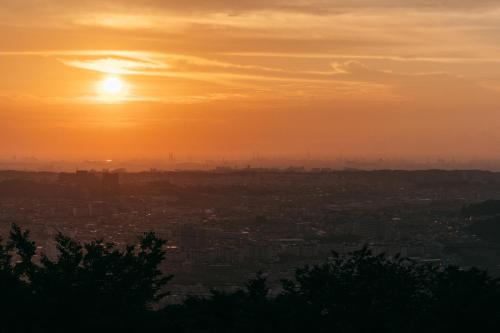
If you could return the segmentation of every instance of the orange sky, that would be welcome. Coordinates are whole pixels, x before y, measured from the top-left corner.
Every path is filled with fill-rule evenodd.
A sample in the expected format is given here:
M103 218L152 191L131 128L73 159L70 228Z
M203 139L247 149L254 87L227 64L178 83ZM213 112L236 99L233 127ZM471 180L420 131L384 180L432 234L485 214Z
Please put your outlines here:
M106 158L161 157L169 153L210 156L242 157L257 153L272 156L311 154L326 156L410 157L437 156L460 158L497 158L500 144L500 2L491 0L434 1L430 0L282 0L182 0L105 1L89 0L0 0L0 157L35 155L47 158ZM118 96L110 96L97 87L108 76L121 79L126 88Z

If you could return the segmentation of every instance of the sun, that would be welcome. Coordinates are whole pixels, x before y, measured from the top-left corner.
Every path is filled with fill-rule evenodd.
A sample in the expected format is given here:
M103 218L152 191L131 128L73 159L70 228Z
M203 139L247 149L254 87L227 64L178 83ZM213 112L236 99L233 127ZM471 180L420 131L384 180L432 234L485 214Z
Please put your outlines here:
M120 103L124 102L128 100L129 96L130 85L128 83L118 76L105 76L102 80L98 81L96 85L96 89L98 96L96 96L98 101L106 103Z
M118 96L123 94L124 92L124 82L118 77L107 77L100 82L99 87L99 92L104 95L113 96Z

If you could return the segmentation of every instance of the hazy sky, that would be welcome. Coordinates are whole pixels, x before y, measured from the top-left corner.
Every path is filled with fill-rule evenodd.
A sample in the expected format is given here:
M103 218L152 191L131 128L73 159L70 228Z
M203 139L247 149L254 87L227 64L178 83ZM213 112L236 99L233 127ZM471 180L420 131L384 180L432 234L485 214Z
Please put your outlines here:
M256 153L273 156L313 154L322 156L415 157L439 155L458 158L497 158L500 150L500 2L491 0L282 0L148 0L93 1L86 0L0 0L0 156L23 156L89 158L159 157L172 152L179 154L225 156L248 156ZM106 88L106 79L116 78L121 86Z

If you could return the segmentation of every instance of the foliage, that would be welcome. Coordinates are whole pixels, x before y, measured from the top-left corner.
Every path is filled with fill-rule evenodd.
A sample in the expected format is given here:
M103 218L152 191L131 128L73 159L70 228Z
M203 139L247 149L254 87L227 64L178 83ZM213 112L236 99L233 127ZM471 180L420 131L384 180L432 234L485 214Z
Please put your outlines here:
M282 291L275 297L268 296L265 278L261 274L242 290L228 294L213 292L211 296L203 299L191 298L177 308L166 309L166 314L176 331L191 332L400 332L441 332L497 328L500 323L500 280L490 277L486 272L475 269L463 270L456 267L440 267L420 264L405 258L388 259L385 255L373 255L366 247L358 251L345 255L334 254L331 260L319 265L302 267L296 270L294 278L282 281Z
M61 234L56 235L57 258L52 259L43 254L37 256L35 243L29 240L29 232L23 231L17 226L13 224L8 243L0 245L0 279L1 291L0 306L9 332L22 331L62 331L80 329L84 331L95 329L115 329L119 327L129 329L139 324L141 319L149 315L152 305L164 298L163 287L171 278L162 274L158 267L163 260L165 253L162 248L166 241L156 237L154 233L147 233L142 236L138 246L128 246L122 250L111 244L98 240L86 244L82 244Z
M462 215L468 217L475 216L473 217L488 216L492 216L500 214L500 200L486 200L486 201L470 204L462 207Z
M154 307L165 296L164 289L171 277L163 275L158 268L165 254L162 248L165 242L151 233L144 234L138 246L128 246L122 250L101 240L82 244L61 234L56 237L58 256L54 259L37 253L35 243L29 240L29 233L13 225L8 241L0 243L0 310L3 317L0 332L14 332L105 331L110 332L149 331L182 332L382 332L435 332L493 330L500 325L500 281L481 270L425 265L403 258L388 258L383 255L373 255L367 248L345 255L333 254L329 260L321 264L296 269L294 277L282 281L280 290L270 290L265 274L261 272L238 291L229 293L214 290L209 297L188 297L182 304Z

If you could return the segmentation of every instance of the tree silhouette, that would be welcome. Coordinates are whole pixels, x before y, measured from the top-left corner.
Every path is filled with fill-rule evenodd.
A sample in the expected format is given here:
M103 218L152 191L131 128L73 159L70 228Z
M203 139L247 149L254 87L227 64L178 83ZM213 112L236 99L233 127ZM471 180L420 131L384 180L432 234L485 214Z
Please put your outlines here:
M8 243L0 246L0 275L2 290L8 297L2 297L2 313L8 314L6 324L10 332L18 328L22 330L33 329L37 331L97 330L122 328L127 330L138 325L152 310L151 306L167 295L161 290L172 277L163 275L158 266L163 261L165 253L163 249L165 241L156 237L154 233L146 233L140 239L139 246L128 246L124 249L119 249L113 244L99 240L83 244L61 234L56 235L57 258L51 259L42 253L39 262L35 262L36 246L29 238L29 232L23 231L17 226L13 224Z
M179 307L166 309L166 314L176 331L189 332L305 332L445 332L496 328L500 323L500 302L499 281L478 269L463 270L456 267L444 267L421 264L406 258L388 258L384 255L374 255L366 248L345 255L333 254L331 259L321 264L296 269L295 278L282 281L282 292L274 297L270 296L262 274L249 282L244 289L231 293L214 292L208 298L190 298Z
M383 255L373 255L368 248L342 255L334 253L330 259L321 264L296 269L294 278L282 281L280 289L271 292L264 273L260 272L241 289L230 293L213 290L208 297L189 297L181 304L159 307L158 303L165 296L164 287L172 276L164 276L158 268L164 258L163 241L150 232L143 235L138 245L121 248L99 240L83 244L61 234L56 236L57 256L52 258L36 252L36 244L30 240L29 233L13 225L7 242L0 241L0 332L87 332L92 331L121 332L144 331L195 332L346 332L436 332L494 330L500 325L500 281L481 270L423 264L402 257L390 258Z

